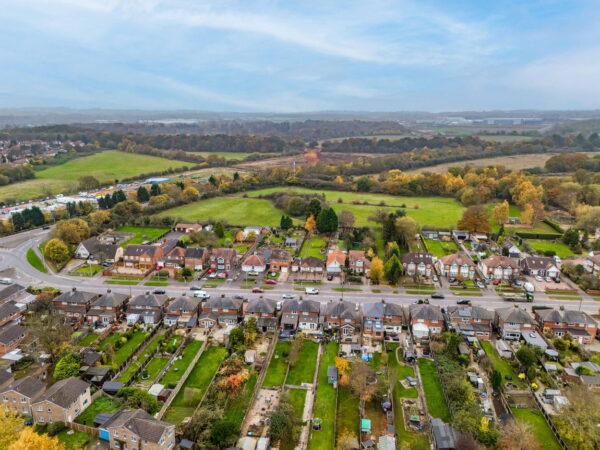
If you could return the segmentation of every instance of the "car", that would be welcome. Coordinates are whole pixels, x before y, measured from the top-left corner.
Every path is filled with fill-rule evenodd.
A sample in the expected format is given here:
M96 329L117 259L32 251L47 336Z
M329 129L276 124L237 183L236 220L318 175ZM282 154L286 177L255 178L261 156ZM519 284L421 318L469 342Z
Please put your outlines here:
M104 267L110 267L112 264L108 262L103 262L101 265Z
M416 301L415 304L429 304L429 300L427 299L420 299Z
M195 298L208 299L210 298L210 294L205 291L201 291L203 290L199 291L195 291L193 295Z
M492 284L497 286L498 285L502 282L501 281L500 279L497 279L493 280Z
M332 275L334 274L328 274L327 276L327 280L330 281L332 281L334 276Z
M190 286L190 290L194 291L198 291L202 289L201 287L197 286Z
M243 295L237 294L232 297L235 299L245 300L246 299Z
M536 281L540 282L544 281L542 277L538 275L536 275L535 278Z
M432 279L434 282L438 282L438 277L437 275L433 275L432 278Z
M44 226L41 228L44 230L48 230L52 227L48 225Z
M555 277L557 278L554 278L554 282L556 283L560 283L561 281L559 277Z
M263 293L264 291L263 289L259 288L255 288L257 287L253 288L251 292L254 293Z
M166 294L166 291L163 289L155 289L154 291L153 289L153 294L158 295L162 295Z
M485 284L481 282L477 282L476 285L477 287L481 289L485 289Z
M252 272L248 272L248 276L250 276L255 277L259 275L259 273L255 271L250 271Z
M431 298L434 299L443 299L446 297L442 294L434 293L436 294L431 294Z
M286 294L283 294L282 297L284 299L294 299L295 297L295 295L290 293Z
M319 294L319 290L317 288L307 287L305 289L305 293L309 295L315 295Z
M457 278L451 277L448 279L449 283L453 283L457 281L456 279Z
M216 271L216 269L214 268L210 268L207 273L210 274Z
M546 276L545 278L544 276L544 281L549 283L552 282L552 278L548 276Z
M471 300L465 299L460 299L455 302L459 305L471 305Z
M221 272L217 274L217 278L221 279L225 279L227 277L227 273L225 272Z
M513 284L514 284L514 285L519 287L523 285L522 281L518 280L515 280Z
M263 281L265 282L263 283L271 285L276 285L277 283L277 281L272 279L267 279Z
M215 272L211 273L207 276L212 279L213 279L217 277L217 273Z

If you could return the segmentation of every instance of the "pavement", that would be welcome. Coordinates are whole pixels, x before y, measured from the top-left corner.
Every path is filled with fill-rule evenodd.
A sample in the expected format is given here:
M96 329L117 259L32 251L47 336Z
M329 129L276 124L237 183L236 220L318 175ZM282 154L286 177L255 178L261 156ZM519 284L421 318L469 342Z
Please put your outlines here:
M100 293L110 289L115 292L131 295L141 294L155 288L149 286L137 285L133 286L109 284L105 284L102 277L83 278L59 274L39 272L27 262L26 253L29 248L37 249L40 243L47 239L51 230L36 229L6 237L0 239L0 270L15 269L14 281L24 285L49 286L65 291L75 287L81 290ZM404 305L412 304L424 295L413 295L402 292L394 294L390 288L375 286L356 286L363 291L336 292L331 289L339 287L339 284L324 283L318 286L319 295L304 296L316 301L325 302L343 297L345 300L357 303L365 303L383 300ZM293 288L299 286L288 282L277 283L272 290L267 290L263 293L251 293L249 289L240 288L241 279L237 281L228 280L224 283L217 283L217 288L206 289L212 296L223 295L242 295L249 299L261 296L280 299L282 294L289 293L304 295ZM556 308L562 305L571 309L578 309L595 314L599 311L600 304L584 293L580 293L582 300L551 299L544 293L536 292L534 303L522 303L518 305L531 309L532 305L544 305ZM472 304L492 309L509 306L513 303L505 301L496 292L490 287L481 291L481 296L469 296L469 291L460 297L470 299ZM458 298L448 289L447 282L442 287L438 287L437 292L445 295L445 299L430 299L430 303L443 307L456 304ZM190 283L173 283L164 288L169 296L175 297L190 291ZM372 288L382 289L380 293L371 293ZM202 281L193 284L202 285Z

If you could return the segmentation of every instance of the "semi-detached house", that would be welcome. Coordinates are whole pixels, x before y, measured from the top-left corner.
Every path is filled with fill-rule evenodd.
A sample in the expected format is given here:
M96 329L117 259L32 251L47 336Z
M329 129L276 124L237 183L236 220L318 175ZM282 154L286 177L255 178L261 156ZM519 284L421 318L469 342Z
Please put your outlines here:
M512 259L508 257L499 255L492 255L490 257L480 260L479 265L481 271L487 279L494 280L508 281L511 280L517 276L519 271L518 264Z
M433 259L431 253L417 252L409 252L401 255L401 260L404 272L407 276L413 276L417 275L429 277L433 275Z
M31 408L32 404L45 390L45 384L40 381L35 377L27 376L14 381L6 387L0 390L0 396L2 407L4 411L26 416L31 416L32 412Z
M394 303L382 302L370 303L366 303L362 305L363 311L363 335L368 336L376 340L383 340L385 336L392 335L397 335L401 332L404 319L404 314L402 306Z
M90 323L99 323L105 325L120 321L124 313L124 309L128 296L123 294L116 293L108 289L107 292L99 297L91 303L90 308L86 315L86 321Z
M598 329L598 324L593 318L583 311L558 309L537 309L535 312L535 317L542 331L550 333L557 337L561 338L569 334L581 344L591 344L593 341Z
M437 262L438 269L439 273L443 276L465 280L466 279L471 280L475 278L476 272L476 266L471 257L463 253L456 253L441 257Z
M495 310L495 325L498 330L499 335L504 339L509 340L519 340L522 334L534 330L535 326L535 321L531 315L524 309L519 307L518 305L508 307Z
M458 306L451 305L445 309L448 327L455 329L463 335L475 337L482 339L491 339L492 329L492 322L494 318L494 313L486 308L477 306L457 305Z
M90 385L79 378L71 377L66 379L56 382L32 403L32 410L34 422L41 425L60 421L65 422L72 422L86 408L91 404L91 400Z
M121 410L112 415L99 429L100 439L108 441L110 449L127 450L169 450L175 448L175 425L156 419L145 411L140 409L134 410Z

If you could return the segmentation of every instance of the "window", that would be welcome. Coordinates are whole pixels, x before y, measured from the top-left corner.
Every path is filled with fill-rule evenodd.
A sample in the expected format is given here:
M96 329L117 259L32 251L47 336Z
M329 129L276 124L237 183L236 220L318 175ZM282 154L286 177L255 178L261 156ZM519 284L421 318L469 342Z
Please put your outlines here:
M116 438L118 438L119 434L118 431L115 430L113 433L113 436Z
M87 398L83 401L83 405L86 405L88 403L88 399Z
M37 409L38 412L42 412L43 410L43 406L38 406Z
M26 398L24 397L21 398L21 403L26 403Z
M7 396L3 396L3 399L5 402L8 401L8 397Z
M38 419L39 422L42 423L44 422L44 418L40 416Z
M138 441L137 440L137 437L133 435L131 437L131 441L134 442Z

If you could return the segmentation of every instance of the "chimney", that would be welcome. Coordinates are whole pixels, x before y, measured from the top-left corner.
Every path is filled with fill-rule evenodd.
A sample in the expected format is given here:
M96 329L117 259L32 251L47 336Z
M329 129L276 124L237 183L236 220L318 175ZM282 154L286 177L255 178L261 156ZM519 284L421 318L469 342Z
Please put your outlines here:
M111 293L111 289L109 289L111 288L107 289L107 293Z
M146 291L145 293L146 295L150 295L150 291Z
M74 292L78 289L76 287L72 287L72 292Z

